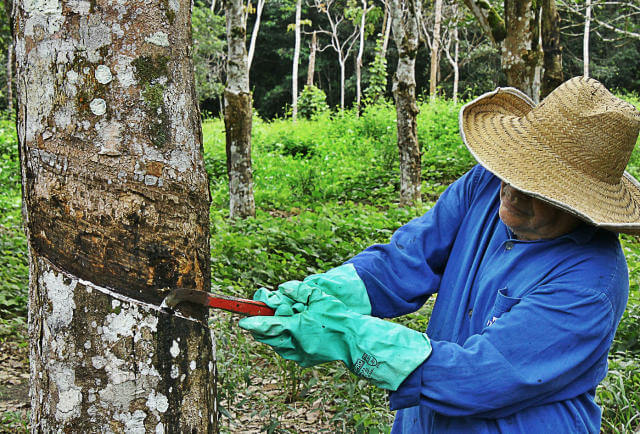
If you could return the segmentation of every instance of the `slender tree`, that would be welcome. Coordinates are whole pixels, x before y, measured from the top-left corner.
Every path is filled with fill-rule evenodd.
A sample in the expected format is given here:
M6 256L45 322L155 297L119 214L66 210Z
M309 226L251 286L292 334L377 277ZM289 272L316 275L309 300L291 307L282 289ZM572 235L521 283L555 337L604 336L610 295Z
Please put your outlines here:
M225 9L227 32L227 83L224 94L225 98L224 116L226 135L227 170L229 182L230 204L230 216L242 218L255 215L255 205L253 193L253 184L251 160L252 99L249 89L249 76L247 64L246 37L246 25L245 16L243 12L244 6L241 0L225 0Z
M454 79L452 93L452 101L457 102L459 79L459 70L460 66L459 57L459 48L460 44L459 33L459 12L457 3L453 2L451 8L451 25L449 29L447 29L447 36L445 39L444 48L443 50L453 70ZM451 45L453 42L453 55L451 52Z
M435 0L434 11L434 24L432 41L431 45L430 72L430 89L429 93L431 102L435 100L437 91L437 82L439 74L440 47L441 37L440 33L442 18L442 0Z
M560 16L557 11L556 0L542 0L542 14L541 21L542 25L541 32L543 55L543 72L541 90L541 98L545 97L557 87L564 82L562 62L562 46L560 40Z
M583 74L585 77L589 77L589 50L590 29L591 23L591 8L592 10L591 0L585 0L585 19L583 41Z
M315 65L317 46L317 40L316 31L312 32L312 36L310 45L309 64L308 63L307 77L306 86L313 86L314 82Z
M351 31L348 30L350 21L346 19L346 11L343 7L342 11L336 4L335 0L314 0L315 7L320 12L326 15L329 25L329 30L321 28L316 32L328 36L330 40L329 44L318 50L323 52L327 47L332 47L338 56L338 60L340 67L340 107L344 111L345 103L345 74L346 62L357 39L358 30L357 26L351 26Z
M419 111L415 96L415 65L416 55L419 43L419 32L421 17L421 4L419 0L392 0L393 30L393 38L398 51L398 64L394 78L393 91L395 99L397 116L397 132L400 161L400 201L403 206L420 200L421 178L421 156L417 138L416 119Z
M295 123L297 118L298 82L298 71L301 40L301 14L302 0L296 0L295 22L294 29L295 38L292 74L292 118Z
M190 1L117 3L101 0L91 4L73 1L39 2L19 0L15 9L14 26L17 65L18 131L23 193L23 214L30 258L29 319L31 379L31 428L33 432L216 432L214 357L204 309L194 309L190 314L196 321L169 314L157 308L168 288L185 287L206 291L210 288L208 183L203 161L201 132L190 55Z
M247 67L250 72L252 61L254 56L256 44L260 26L263 9L265 4L265 0L258 0L257 6L255 12L256 15L252 32L248 54Z
M364 52L366 32L366 18L368 13L374 7L367 4L367 0L361 0L362 8L361 10L360 21L358 28L359 38L359 46L356 58L356 103L357 113L360 113L361 100L362 96L361 79L362 61Z

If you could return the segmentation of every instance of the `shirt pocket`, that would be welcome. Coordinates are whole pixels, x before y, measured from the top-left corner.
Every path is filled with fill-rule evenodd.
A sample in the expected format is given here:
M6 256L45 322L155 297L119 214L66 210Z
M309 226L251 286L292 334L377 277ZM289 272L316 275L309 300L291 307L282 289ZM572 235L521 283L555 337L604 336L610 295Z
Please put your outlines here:
M498 290L497 296L490 314L487 320L484 325L486 327L490 326L505 313L511 310L512 307L519 303L522 299L520 298L507 296L507 287Z

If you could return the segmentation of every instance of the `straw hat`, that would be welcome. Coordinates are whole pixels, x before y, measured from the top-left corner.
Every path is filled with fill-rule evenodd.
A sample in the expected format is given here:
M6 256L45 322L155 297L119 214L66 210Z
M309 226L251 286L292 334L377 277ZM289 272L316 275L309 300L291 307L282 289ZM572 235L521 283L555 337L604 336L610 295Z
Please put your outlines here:
M613 231L640 234L640 183L625 170L640 131L640 112L633 106L614 96L597 80L577 76L562 84L537 105L525 94L514 88L499 88L483 95L462 107L459 117L460 129L463 141L481 165L515 188L565 210L590 223Z

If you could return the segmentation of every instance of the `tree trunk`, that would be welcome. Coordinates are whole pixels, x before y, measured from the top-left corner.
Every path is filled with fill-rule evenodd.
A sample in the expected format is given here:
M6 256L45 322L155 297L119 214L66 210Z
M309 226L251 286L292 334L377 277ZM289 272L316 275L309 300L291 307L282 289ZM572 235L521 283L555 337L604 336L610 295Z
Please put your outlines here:
M455 104L457 102L457 98L459 82L459 32L458 27L460 23L460 18L458 14L458 7L456 3L451 5L451 13L453 29L450 30L451 34L447 41L446 47L444 51L449 62L452 67L454 76L452 95L452 99ZM452 41L454 44L454 54L452 58L450 52L450 45Z
M421 178L421 156L417 138L416 119L419 112L415 97L415 62L419 41L419 25L421 19L420 4L419 0L392 0L393 34L399 57L397 69L394 78L393 91L396 103L397 119L397 131L400 162L400 203L404 206L420 200Z
M206 291L210 289L208 183L203 161L201 132L190 53L191 37L189 1L145 3L138 1L120 4L99 0L94 4L67 1L48 3L21 0L14 11L18 106L17 127L21 161L24 219L30 257L29 316L31 379L32 432L216 432L214 354L203 308L189 313L197 322L161 311L158 307L168 288L185 287Z
M356 59L356 113L360 113L361 99L361 76L362 62L364 50L365 34L366 16L368 11L367 6L367 0L362 0L362 12L360 25L359 32L359 48L358 53Z
M292 118L295 123L297 116L298 85L298 70L300 50L301 40L301 31L300 27L301 15L301 0L297 0L296 4L295 21L295 27L294 31L295 35L295 39L292 74Z
M591 13L592 6L591 4L591 0L586 0L585 23L584 27L583 44L583 74L585 77L589 77L589 41L590 35Z
M314 80L315 66L315 62L317 47L317 38L315 30L312 34L311 46L310 47L309 62L307 74L307 80L306 84L309 86L313 86Z
M254 57L256 43L260 25L261 21L261 15L265 4L265 0L258 0L256 11L256 17L252 33L248 55L247 65L248 71L250 71L253 57Z
M247 65L247 54L245 45L246 27L243 12L244 6L241 0L225 0L228 51L227 60L227 85L225 91L225 106L224 114L226 137L227 170L229 181L230 205L230 216L242 218L255 215L251 159L252 99L249 90L249 81Z
M439 66L440 44L440 33L442 17L442 0L435 0L435 18L433 34L433 42L431 47L430 78L430 100L434 101L436 97Z
M389 4L389 0L385 0L384 5L385 10L382 27L384 31L383 43L382 52L386 58L386 55L388 44L390 38L392 18L391 14L391 10Z
M6 67L7 71L6 77L7 85L7 109L8 113L14 113L13 98L13 75L14 53L14 47L13 43L9 43L8 47L7 56L7 63Z
M531 97L537 103L540 95L541 74L543 59L542 48L540 42L540 9L536 7L536 3L532 0L505 0L505 16L506 36L503 42L501 59L502 67L507 77L508 85L519 89Z
M556 4L556 0L544 0L542 6L542 44L544 56L543 59L543 74L542 81L541 98L544 98L563 82L562 57L562 48L560 40L560 17L557 11Z
M341 58L339 62L340 66L340 103L341 111L344 111L345 105L345 84L346 78L345 67L346 59Z

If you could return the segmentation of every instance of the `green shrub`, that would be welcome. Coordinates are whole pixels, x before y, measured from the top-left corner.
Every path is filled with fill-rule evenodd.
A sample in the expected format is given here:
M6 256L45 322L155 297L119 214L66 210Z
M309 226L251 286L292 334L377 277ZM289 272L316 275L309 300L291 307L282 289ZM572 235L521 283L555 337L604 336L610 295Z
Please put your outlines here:
M312 85L306 85L300 94L297 102L298 106L298 113L302 118L311 119L319 114L328 110L329 108L326 102L326 94L320 89Z

